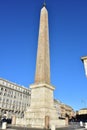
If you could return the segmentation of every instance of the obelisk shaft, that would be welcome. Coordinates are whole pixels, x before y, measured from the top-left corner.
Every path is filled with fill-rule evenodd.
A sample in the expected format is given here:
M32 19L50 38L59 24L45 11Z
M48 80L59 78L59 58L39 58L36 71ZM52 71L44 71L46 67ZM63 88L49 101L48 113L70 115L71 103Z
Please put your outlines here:
M38 45L37 56L36 67L35 82L36 83L45 83L50 84L50 61L49 46L49 36L48 21L48 13L46 8L45 7L45 6L41 9L40 20L39 34L38 41Z

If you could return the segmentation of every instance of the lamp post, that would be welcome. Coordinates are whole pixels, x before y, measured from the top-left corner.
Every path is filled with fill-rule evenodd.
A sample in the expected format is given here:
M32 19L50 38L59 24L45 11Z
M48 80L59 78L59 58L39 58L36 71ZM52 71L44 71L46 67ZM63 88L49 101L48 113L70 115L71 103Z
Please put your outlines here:
M87 56L82 56L84 57L81 57L82 62L84 63L84 67L86 76L87 78ZM87 122L85 122L85 127L87 130ZM83 102L86 107L86 102L83 101Z
M84 67L86 76L87 78L87 56L82 56L84 57L81 57L82 62L84 63Z

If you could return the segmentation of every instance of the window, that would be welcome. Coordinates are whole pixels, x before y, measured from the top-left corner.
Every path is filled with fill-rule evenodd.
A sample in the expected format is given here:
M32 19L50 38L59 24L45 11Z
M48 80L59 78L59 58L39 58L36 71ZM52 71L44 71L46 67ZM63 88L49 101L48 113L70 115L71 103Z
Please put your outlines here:
M0 96L0 103L2 99Z
M4 93L4 96L6 96L6 93Z
M3 90L3 87L0 89Z
M7 99L6 102L7 104L9 101L9 99Z
M0 95L2 95L2 92L0 92Z
M7 89L4 90L7 91Z

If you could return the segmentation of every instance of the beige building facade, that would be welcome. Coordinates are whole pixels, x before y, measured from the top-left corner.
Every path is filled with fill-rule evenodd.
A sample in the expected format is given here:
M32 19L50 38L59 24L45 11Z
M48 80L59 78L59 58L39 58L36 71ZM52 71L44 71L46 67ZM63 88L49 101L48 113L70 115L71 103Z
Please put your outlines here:
M60 119L64 118L64 120L67 116L69 120L70 119L75 116L75 114L74 109L70 106L65 104L58 100L55 100L54 98L54 105L57 111L58 117L58 118L62 118Z
M87 113L87 108L82 108L84 109L80 109L78 112L78 115L86 115Z

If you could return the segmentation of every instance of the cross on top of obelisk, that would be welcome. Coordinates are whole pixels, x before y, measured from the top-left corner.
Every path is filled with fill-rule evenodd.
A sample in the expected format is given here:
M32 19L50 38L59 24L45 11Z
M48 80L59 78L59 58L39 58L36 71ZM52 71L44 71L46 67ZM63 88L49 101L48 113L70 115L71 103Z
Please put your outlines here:
M47 7L46 6L46 0L44 0L43 6Z

